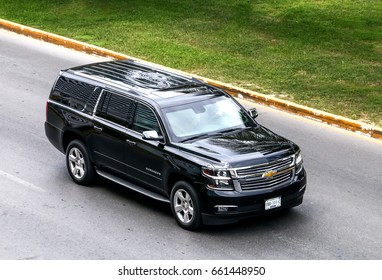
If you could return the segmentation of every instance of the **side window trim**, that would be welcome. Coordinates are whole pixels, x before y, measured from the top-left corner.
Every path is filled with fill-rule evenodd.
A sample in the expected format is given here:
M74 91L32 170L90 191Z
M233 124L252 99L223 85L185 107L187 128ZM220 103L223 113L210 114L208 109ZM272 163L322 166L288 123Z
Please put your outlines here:
M96 112L98 108L99 104L100 101L104 93L105 89L100 87L98 88L101 88L101 91L99 95L93 110L93 117L97 116L96 115Z
M103 91L103 88L99 87L100 86L95 86L95 87L91 95L86 102L84 107L82 111L93 116L95 112L97 105L98 102ZM91 102L94 96L97 95L98 93L98 96L96 96L96 100L94 104L93 106L93 103L94 102ZM90 110L89 106L92 106L94 107Z

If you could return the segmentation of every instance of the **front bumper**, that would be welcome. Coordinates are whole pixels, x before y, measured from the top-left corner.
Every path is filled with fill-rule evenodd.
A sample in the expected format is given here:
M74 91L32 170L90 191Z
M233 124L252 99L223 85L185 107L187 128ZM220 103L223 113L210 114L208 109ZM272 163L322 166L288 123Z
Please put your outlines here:
M300 205L302 202L306 187L306 173L303 169L298 176L291 184L284 186L272 188L261 189L249 192L223 191L217 191L207 190L205 194L204 194L202 215L203 223L207 225L215 225L233 223L242 219L265 214L287 208L291 208ZM265 210L265 201L277 197L281 197L281 206L270 210Z

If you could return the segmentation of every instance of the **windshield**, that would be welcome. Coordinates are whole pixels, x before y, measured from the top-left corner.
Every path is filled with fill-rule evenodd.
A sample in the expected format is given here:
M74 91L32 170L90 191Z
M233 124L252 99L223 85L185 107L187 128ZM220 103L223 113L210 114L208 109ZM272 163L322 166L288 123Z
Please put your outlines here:
M162 109L167 125L167 129L173 141L176 142L182 142L238 129L243 129L254 126L254 122L245 111L230 98L225 96L219 96L209 99Z

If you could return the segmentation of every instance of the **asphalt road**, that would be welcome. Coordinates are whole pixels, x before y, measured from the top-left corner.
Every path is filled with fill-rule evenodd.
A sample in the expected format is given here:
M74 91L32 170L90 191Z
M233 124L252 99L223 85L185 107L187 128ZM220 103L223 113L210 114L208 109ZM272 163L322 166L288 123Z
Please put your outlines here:
M308 172L308 186L304 202L301 206L291 210L226 226L207 227L198 232L189 232L177 227L168 204L157 202L101 178L94 187L81 187L73 183L66 171L64 155L59 153L47 140L44 133L45 105L49 92L59 70L101 59L37 41L0 30L0 223L0 259L336 259L382 259L382 142L258 105L245 103L249 106L256 106L260 113L258 121L299 144L303 152L305 165Z

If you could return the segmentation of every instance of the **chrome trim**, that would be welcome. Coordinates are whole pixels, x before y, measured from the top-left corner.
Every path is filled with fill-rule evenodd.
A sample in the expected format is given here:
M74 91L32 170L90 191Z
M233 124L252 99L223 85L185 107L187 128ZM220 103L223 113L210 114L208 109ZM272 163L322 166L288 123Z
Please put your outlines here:
M288 183L292 181L296 174L296 154L290 156L270 162L250 166L231 169L229 170L232 177L240 185L241 191L251 191L259 189L274 187L280 185ZM264 175L268 173L275 173L268 177Z
M96 103L94 107L92 116L94 116L92 117L96 116L96 112L98 108L99 103L102 97L104 92L104 88L98 87L94 87L96 88L94 89L93 93L99 88L101 89L101 91L97 99Z
M212 187L208 184L206 184L206 188L213 191L233 191L235 190L233 184L231 187L231 185L228 187Z
M263 175L265 172L270 171L275 171L278 173L284 170L286 168L281 168L277 169L273 168L267 168L266 167L271 165L272 164L276 164L280 162L286 161L290 159L291 159L291 163L288 166L289 169L294 169L295 167L295 155L291 155L293 156L286 157L272 162L259 164L257 165L253 165L244 167L229 169L232 178L237 179L244 179L250 177L257 177ZM257 169L261 168L262 167L266 168L263 172L254 173L249 175L238 175L238 171L242 170Z
M305 184L299 189L298 193L299 192L303 191L306 187L306 184Z

